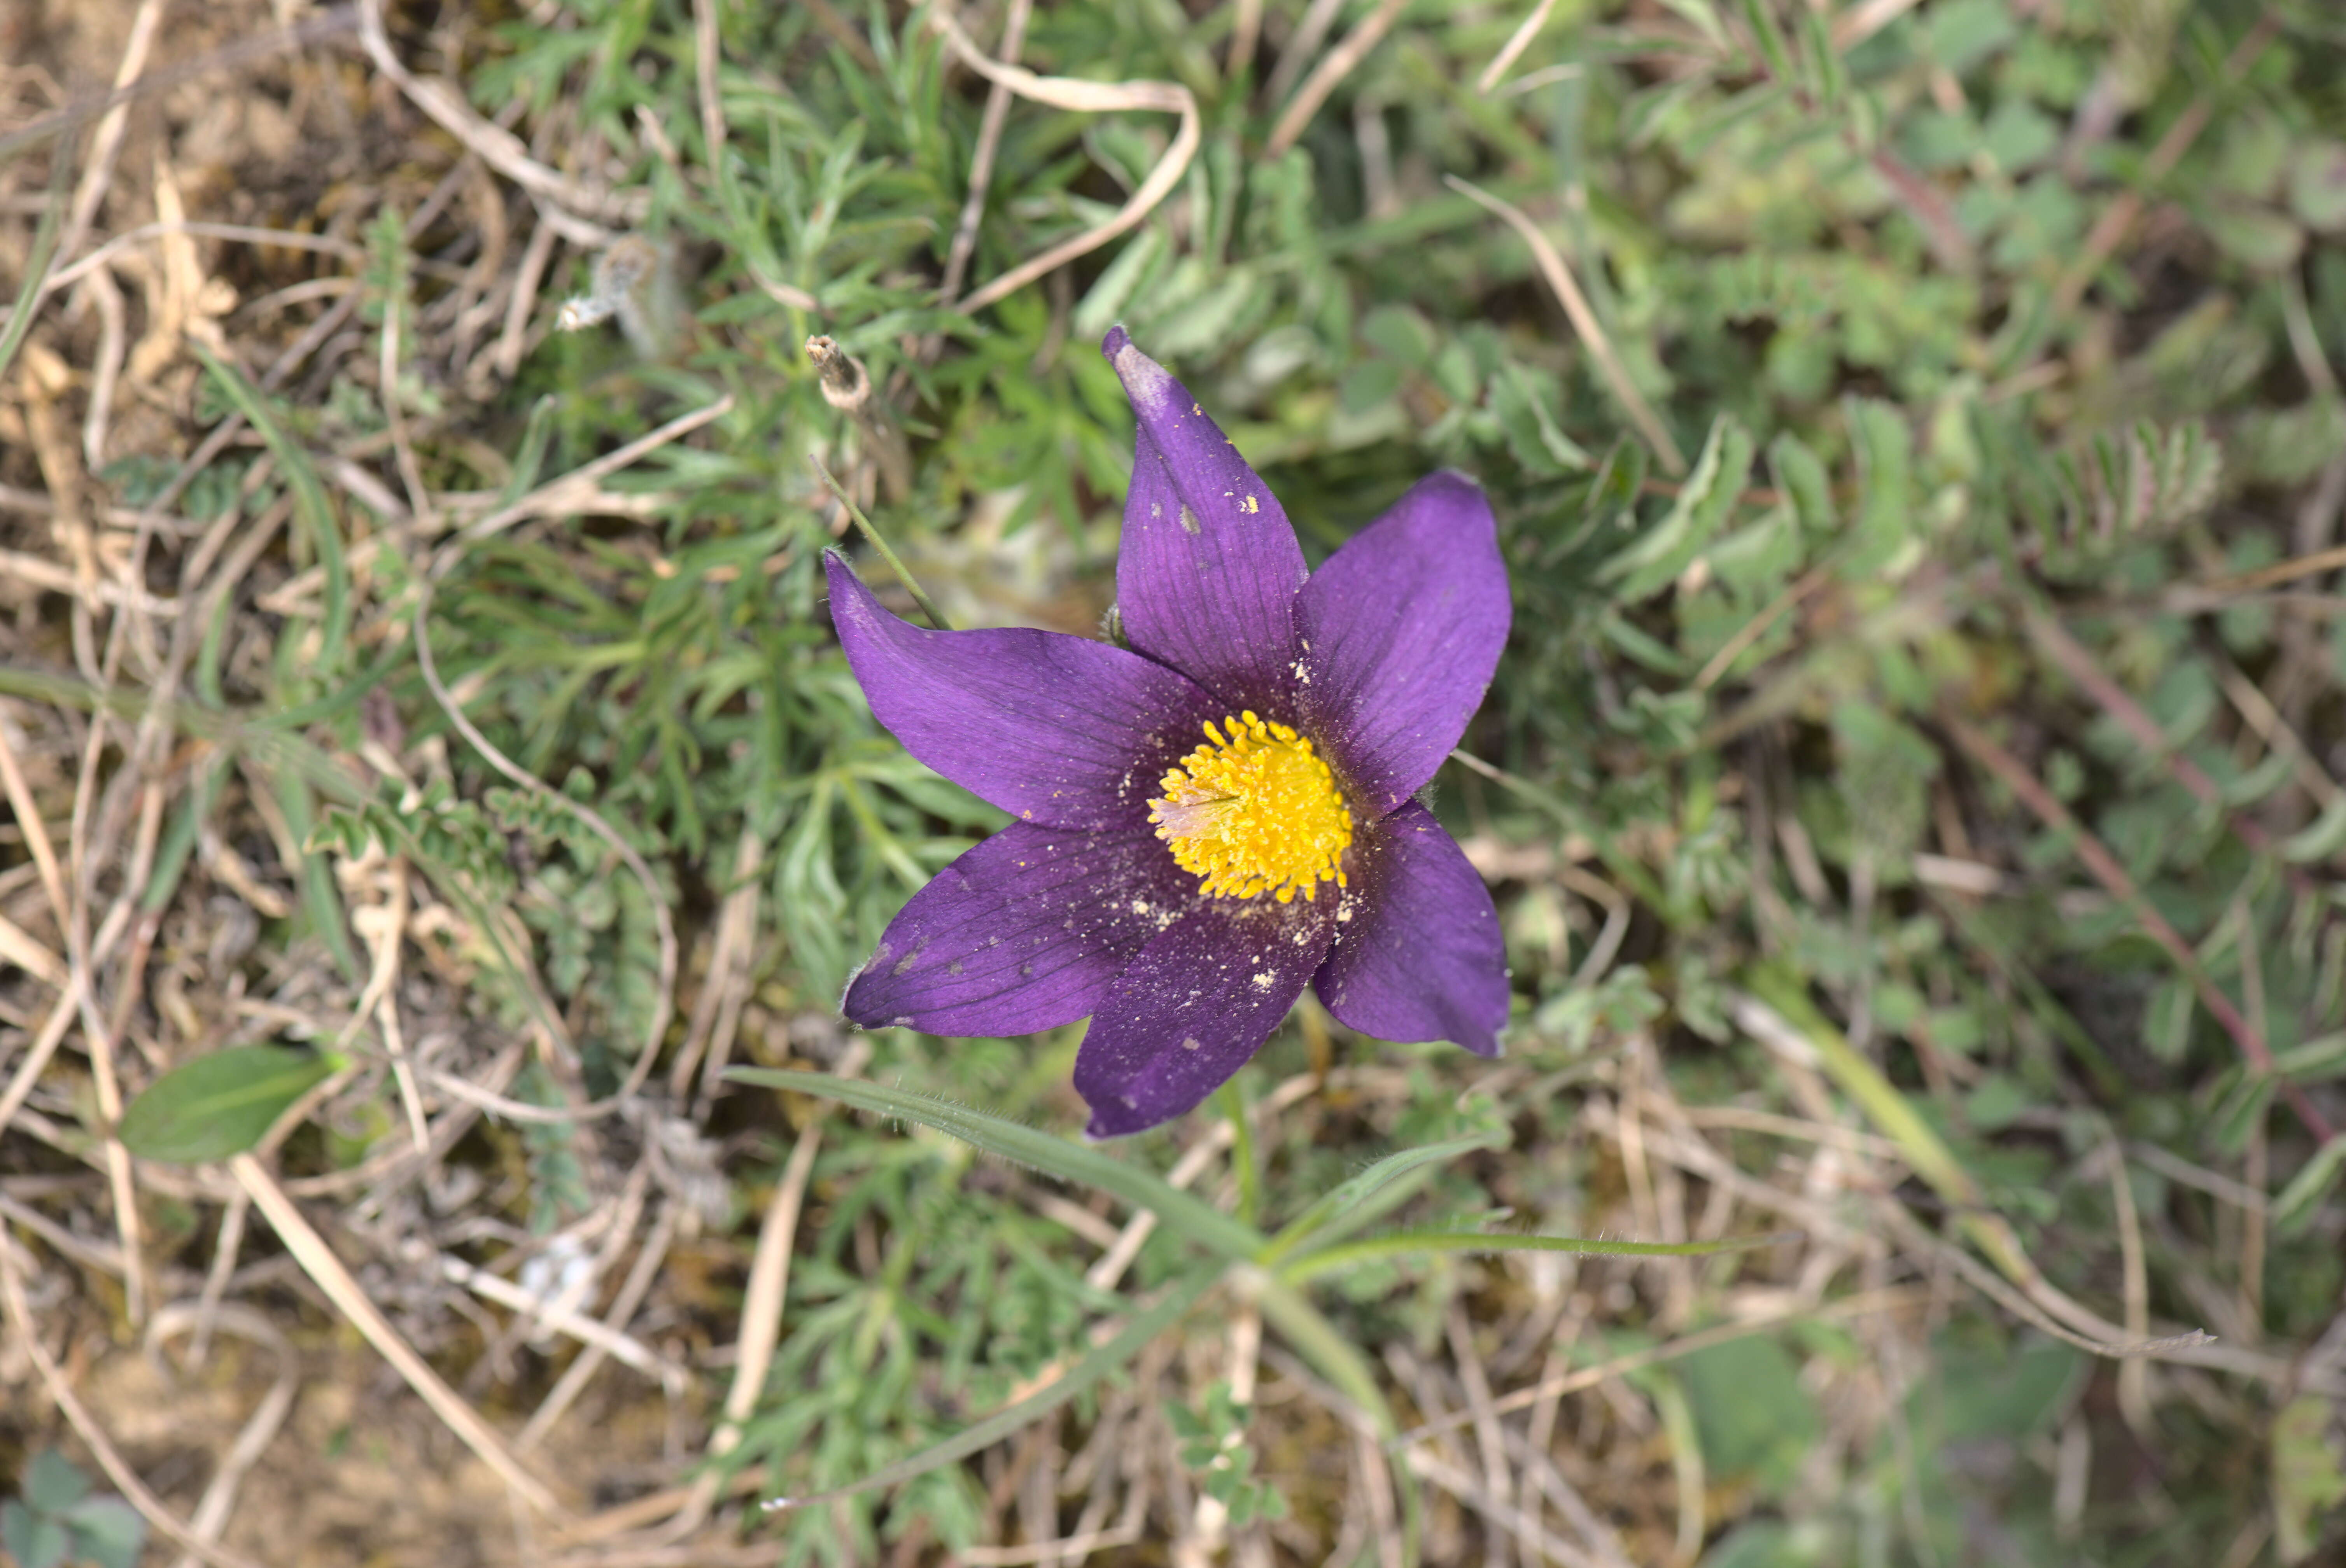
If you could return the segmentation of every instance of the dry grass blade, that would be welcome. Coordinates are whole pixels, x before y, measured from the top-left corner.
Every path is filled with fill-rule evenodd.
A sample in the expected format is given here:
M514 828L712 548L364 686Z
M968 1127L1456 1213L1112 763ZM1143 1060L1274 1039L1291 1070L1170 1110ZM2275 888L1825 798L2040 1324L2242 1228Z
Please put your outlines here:
M1174 190L1201 143L1202 133L1197 100L1187 87L1170 82L1139 81L1107 84L1066 77L1047 77L987 57L967 36L949 9L940 8L932 19L957 56L970 68L1020 97L1049 107L1086 113L1154 111L1178 114L1180 122L1172 144L1122 208L1104 222L1047 249L979 289L955 306L963 314L973 314L1137 226Z
M2205 130L2214 113L2213 92L2235 88L2283 31L2283 21L2278 8L2268 9L2225 58L2218 83L2204 90L2170 126L2143 162L2135 185L2114 199L2090 229L2076 256L2056 282L2050 309L2057 318L2073 314L2097 273L2128 236L2147 206L2144 191L2159 187Z
M1494 91L1545 25L1554 7L1555 0L1539 0L1477 79L1476 91L1487 95Z
M129 105L127 99L114 103L105 113L93 139L90 160L77 187L57 254L68 258L77 249L108 190L127 122ZM142 0L131 22L128 37L114 81L115 93L120 93L141 76L164 12L166 0Z
M733 410L736 402L730 393L680 415L640 437L535 488L515 501L466 525L457 542L459 545L473 544L499 533L519 522L536 516L577 511L597 493L600 479L629 466L651 453L718 420ZM454 556L444 554L436 566L436 574L444 574Z
M597 247L607 245L615 236L604 224L635 225L648 210L648 193L606 191L585 186L535 158L519 137L474 111L460 92L439 81L416 77L397 56L384 27L382 0L359 0L360 35L372 63L417 107L492 168L524 188L541 203L541 216L574 243Z
M1444 175L1445 183L1506 221L1525 241L1579 337L1596 359L1604 380L1642 436L1672 474L1682 476L1688 471L1686 459L1664 425L1638 391L1557 249L1519 208L1454 175Z
M1412 1448L1405 1460L1412 1473L1436 1485L1479 1515L1495 1531L1502 1532L1544 1559L1571 1568L1596 1568L1595 1560L1576 1547L1547 1532L1534 1517L1493 1494L1463 1470L1423 1450Z
M597 1327L599 1332L572 1363L514 1441L517 1452L529 1453L550 1433L592 1378L606 1355L601 1336L631 1346L639 1344L625 1335L625 1329L657 1278L676 1233L678 1207L671 1203L664 1206L605 1319ZM663 1357L654 1369L671 1398L679 1397L689 1385L689 1374Z
M189 61L147 73L107 92L78 98L0 137L0 162L12 158L20 150L109 111L131 99L164 91L198 76L238 69L283 53L324 42L355 28L358 15L353 5L340 5L309 15L289 27L230 44Z
M272 1176L250 1155L238 1155L229 1161L230 1173L267 1218L310 1278L425 1402L454 1435L487 1464L520 1499L542 1515L560 1522L568 1514L552 1491L515 1456L492 1427L411 1348Z
M1378 7L1337 46L1321 57L1283 109L1267 142L1264 156L1276 159L1286 153L1334 90L1395 25L1410 0L1382 0Z
M994 164L1013 92L1007 81L992 80L971 162L968 189L950 248L940 291L940 300L950 305L957 298L974 252L992 178ZM999 64L1015 67L1019 61L1032 0L1011 0L1003 25Z
M1530 1407L1544 1400L1593 1388L1641 1368L1661 1364L1719 1345L1801 1320L1829 1321L1925 1305L1928 1292L1902 1287L1868 1291L1818 1306L1800 1304L1692 1333L1668 1342L1555 1377L1492 1400L1489 1411L1502 1415ZM1446 1414L1402 1433L1395 1441L1411 1446L1471 1425L1479 1416L1471 1410Z

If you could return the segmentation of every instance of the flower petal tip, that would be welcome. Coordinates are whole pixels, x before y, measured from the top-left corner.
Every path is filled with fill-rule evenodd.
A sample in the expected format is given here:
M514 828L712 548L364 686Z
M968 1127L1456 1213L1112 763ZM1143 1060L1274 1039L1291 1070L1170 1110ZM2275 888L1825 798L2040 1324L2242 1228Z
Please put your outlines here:
M1111 328L1103 341L1103 351L1123 383L1127 398L1138 412L1146 406L1149 409L1178 408L1188 395L1169 372L1135 345L1121 324Z

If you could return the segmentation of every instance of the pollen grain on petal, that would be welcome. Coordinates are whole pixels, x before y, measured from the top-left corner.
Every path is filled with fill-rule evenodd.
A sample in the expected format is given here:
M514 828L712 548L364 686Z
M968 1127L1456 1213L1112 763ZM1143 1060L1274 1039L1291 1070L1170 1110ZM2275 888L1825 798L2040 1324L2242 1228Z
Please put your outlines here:
M1280 903L1316 901L1319 882L1332 880L1344 886L1341 858L1352 840L1353 819L1331 770L1309 740L1289 726L1266 721L1250 710L1203 727L1207 740L1162 777L1163 796L1150 800L1150 820L1181 868L1201 877L1200 891L1209 896L1252 899L1266 894Z

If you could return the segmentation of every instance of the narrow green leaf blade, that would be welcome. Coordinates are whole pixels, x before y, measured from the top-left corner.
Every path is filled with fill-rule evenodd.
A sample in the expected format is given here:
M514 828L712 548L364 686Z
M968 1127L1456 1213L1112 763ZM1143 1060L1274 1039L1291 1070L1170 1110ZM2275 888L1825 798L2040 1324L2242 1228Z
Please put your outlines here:
M1799 1239L1800 1232L1785 1232L1707 1242L1651 1243L1473 1231L1411 1231L1372 1237L1311 1253L1282 1269L1280 1278L1293 1285L1372 1259L1420 1253L1495 1253L1515 1251L1545 1251L1587 1255L1645 1257L1703 1257L1754 1249Z
M233 367L198 342L191 345L217 385L267 443L293 491L296 514L310 533L324 575L323 616L318 667L325 672L341 671L348 629L350 581L342 537L327 494L306 451L288 433L266 398Z
M1491 1129L1403 1151L1382 1158L1321 1196L1276 1235L1259 1260L1264 1268L1272 1268L1308 1239L1331 1240L1342 1219L1356 1213L1381 1190L1413 1171L1481 1150L1503 1147L1508 1139L1502 1131Z
M252 1045L227 1048L175 1067L155 1082L127 1108L117 1133L124 1145L138 1157L177 1163L193 1163L224 1158L251 1148L288 1106L337 1069L330 1056L280 1046Z
M1150 1213L1180 1236L1231 1261L1250 1261L1266 1244L1260 1233L1143 1170L1067 1139L928 1095L870 1083L810 1073L744 1068L728 1074L733 1081L791 1091L930 1126L987 1152L1068 1181L1092 1186Z
M1692 474L1683 484L1671 508L1659 523L1599 568L1599 578L1615 584L1616 601L1626 604L1643 599L1675 580L1732 514L1757 453L1753 437L1729 414L1717 418Z

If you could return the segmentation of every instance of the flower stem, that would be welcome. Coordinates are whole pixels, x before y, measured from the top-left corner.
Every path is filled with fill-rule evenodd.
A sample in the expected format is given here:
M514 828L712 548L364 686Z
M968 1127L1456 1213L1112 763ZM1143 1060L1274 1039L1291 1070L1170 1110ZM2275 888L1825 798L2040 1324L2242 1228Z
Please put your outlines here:
M1255 1225L1260 1201L1260 1175L1256 1159L1251 1125L1245 1099L1236 1077L1226 1082L1218 1093L1221 1107L1232 1125L1233 1137L1231 1159L1238 1184L1237 1216L1241 1224Z
M842 504L867 540L879 551L933 627L943 632L954 629L839 480L829 471L819 455L810 451L809 462Z

